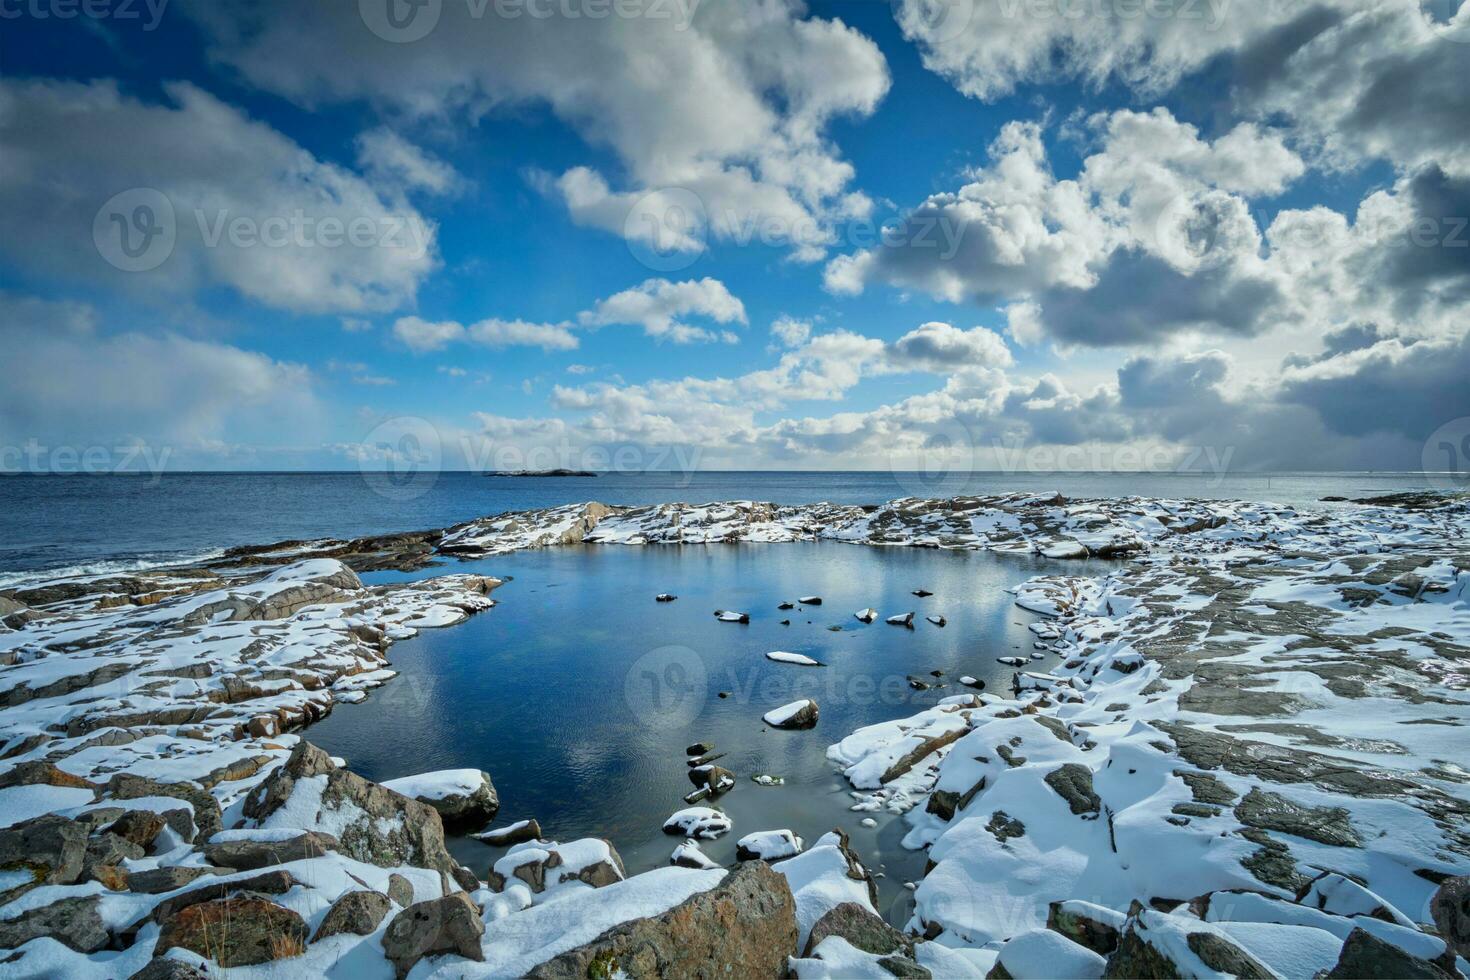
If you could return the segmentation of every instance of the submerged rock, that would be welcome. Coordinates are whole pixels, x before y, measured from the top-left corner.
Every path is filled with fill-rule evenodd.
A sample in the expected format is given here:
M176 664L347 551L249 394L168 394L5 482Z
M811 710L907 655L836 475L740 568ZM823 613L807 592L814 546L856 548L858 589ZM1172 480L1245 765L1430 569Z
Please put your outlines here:
M746 862L729 872L716 888L695 895L660 916L638 919L614 927L588 943L559 955L529 971L527 976L536 980L582 980L606 977L653 978L697 976L772 977L783 975L787 957L795 952L797 933L795 903L786 879L763 862Z
M769 711L763 717L764 722L772 727L786 729L801 729L814 727L818 721L819 711L817 703L810 699L803 699Z

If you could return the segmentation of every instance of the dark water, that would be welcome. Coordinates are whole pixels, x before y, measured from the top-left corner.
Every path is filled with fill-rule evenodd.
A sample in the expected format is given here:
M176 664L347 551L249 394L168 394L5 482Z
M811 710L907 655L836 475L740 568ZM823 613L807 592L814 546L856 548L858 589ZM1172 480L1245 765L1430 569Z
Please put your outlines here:
M824 543L627 547L587 546L522 553L454 567L515 578L496 592L499 606L454 628L427 631L391 649L391 662L402 673L359 705L341 705L306 736L375 781L437 769L472 767L490 772L503 802L497 825L533 816L552 839L608 836L634 872L666 864L677 841L660 828L690 790L684 748L694 741L712 741L739 784L717 802L734 820L734 831L704 848L718 862L733 861L736 839L755 830L791 828L809 842L836 826L844 827L873 868L886 863L882 900L899 922L908 914L903 882L922 875L923 855L901 849L902 819L880 812L876 829L862 828L844 782L824 756L827 746L864 724L910 715L945 696L964 693L956 679L967 672L1007 691L1012 670L996 663L996 656L1030 653L1033 638L1024 624L1035 618L1015 607L1005 588L1063 565L1036 558ZM815 730L766 730L762 713L803 696L817 699L822 714ZM482 876L501 852L466 837L452 842L457 856ZM868 605L885 615L914 610L920 614L913 631L879 622L864 626L851 614ZM775 663L763 657L771 649L804 653L829 665L815 669ZM904 678L944 670L949 686L925 693L912 690ZM719 623L711 614L717 607L749 612L750 625ZM820 594L823 605L778 612L779 601ZM756 772L785 776L785 786L764 788L749 781ZM921 620L926 613L942 613L949 621L942 629ZM660 590L680 595L674 603L655 603ZM382 574L366 577L377 583L411 576ZM921 600L909 594L921 586L936 594Z
M402 486L381 476L358 473L99 475L45 476L0 473L0 586L37 576L125 570L204 556L229 546L299 538L342 537L444 526L488 514L595 499L614 504L754 499L796 504L822 501L874 504L901 496L1022 491L1061 492L1070 496L1152 495L1174 497L1233 497L1305 505L1330 495L1354 497L1426 485L1425 475L1416 473L1288 474L1263 475L952 473L933 476L887 472L695 472L689 473L614 473L592 479L482 477L466 473L419 474Z

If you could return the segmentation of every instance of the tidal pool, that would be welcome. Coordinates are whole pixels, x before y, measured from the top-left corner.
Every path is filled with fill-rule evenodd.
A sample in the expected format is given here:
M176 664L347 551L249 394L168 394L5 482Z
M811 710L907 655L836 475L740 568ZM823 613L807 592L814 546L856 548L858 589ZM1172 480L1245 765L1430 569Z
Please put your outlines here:
M1008 589L1036 574L1102 572L1104 566L1023 556L818 543L663 546L573 546L519 553L407 575L383 573L362 576L371 584L463 570L512 579L495 592L496 608L449 629L427 631L392 648L389 660L400 675L356 705L343 705L305 733L368 779L383 780L431 770L470 767L490 772L502 802L496 825L534 816L549 838L608 837L632 874L665 864L681 838L663 834L662 824L692 789L684 749L694 742L710 742L739 782L713 804L735 823L730 834L701 846L716 862L733 863L737 839L756 830L789 828L809 842L840 826L880 878L880 906L895 924L907 920L910 902L902 884L922 875L924 855L899 845L907 826L896 814L851 812L850 787L824 755L828 746L863 725L911 715L945 697L967 692L957 678L970 674L1004 695L1013 671L995 658L1032 653L1034 637L1025 626L1036 617L1014 606ZM783 731L762 724L764 712L805 696L818 701L821 720L811 730ZM450 850L481 877L503 850L458 836ZM827 666L807 667L769 661L767 651L803 653ZM749 613L749 625L719 622L716 609ZM914 629L888 625L882 617L915 611ZM823 602L780 611L778 604L813 595ZM784 777L784 785L766 787L750 780L761 773ZM909 675L943 686L919 692L908 684ZM870 606L881 616L868 626L853 613ZM947 618L943 629L924 620L930 614ZM662 591L679 596L674 602L655 602Z

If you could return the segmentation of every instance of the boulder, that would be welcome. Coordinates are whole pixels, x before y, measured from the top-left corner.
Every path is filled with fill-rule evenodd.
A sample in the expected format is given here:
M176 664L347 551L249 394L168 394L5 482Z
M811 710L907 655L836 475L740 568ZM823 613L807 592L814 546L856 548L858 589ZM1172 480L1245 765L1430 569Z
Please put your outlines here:
M391 909L392 903L388 896L369 890L349 891L336 900L321 922L312 940L316 942L333 935L344 933L363 936L372 934Z
M1377 977L1391 977L1400 980L1439 980L1452 978L1456 975L1431 962L1412 956L1401 948L1359 928L1354 928L1344 944L1337 963L1326 975L1329 980Z
M52 814L47 814L0 831L0 871L28 871L32 879L0 894L0 902L5 902L37 885L70 884L76 882L82 871L87 847L87 831L83 824Z
M283 870L272 870L244 879L208 882L166 899L156 905L145 917L128 927L124 934L133 935L150 921L163 924L183 910L194 905L223 899L235 893L283 894L299 883L290 873Z
M1184 968L1171 957L1170 949L1180 942L1211 971L1248 980L1272 980L1275 975L1247 952L1212 927L1200 922L1145 909L1136 904L1120 936L1118 948L1108 960L1104 978L1128 978L1132 980L1168 980L1185 975Z
M153 842L167 824L161 815L150 810L128 810L105 829L106 833L114 834L146 850L152 846Z
M127 875L124 865L125 860L136 860L142 858L145 853L142 847L111 833L103 833L88 840L83 863L82 880L96 880L111 890L119 890L125 887Z
M209 975L201 970L180 960L161 956L153 959L141 969L132 975L128 980L210 980Z
M197 834L207 838L220 830L222 826L221 809L218 802L212 794L192 783L163 783L141 776L121 772L111 778L106 788L106 797L123 800L162 796L179 799L189 804L192 809L192 824ZM182 835L187 840L193 839L193 835Z
M1304 806L1281 795L1254 787L1235 807L1235 816L1243 824L1265 830L1273 830L1335 846L1350 847L1362 847L1361 840L1350 824L1347 810L1340 807L1316 807Z
M176 890L204 876L216 876L228 873L227 869L195 867L170 866L151 870L133 872L128 876L127 886L130 891L140 894L158 894Z
M542 838L542 831L538 821L532 817L503 827L488 830L473 836L490 846L505 847Z
M480 939L485 930L479 911L466 894L457 892L438 899L414 904L400 912L390 923L382 939L385 955L394 964L396 975L400 980L424 957L445 954L453 954L477 961L485 959Z
M1470 961L1470 877L1461 876L1448 879L1442 883L1431 900L1430 908L1432 916L1440 934L1455 954Z
M1106 963L1104 957L1096 952L1073 942L1055 931L1044 929L1034 929L1024 931L1010 938L1001 948L994 966L987 976L996 980L1029 980L1054 977L1095 978L1102 976Z
M1044 780L1051 788L1066 800L1072 813L1076 815L1092 818L1099 816L1101 806L1101 800L1093 789L1092 772L1088 767L1077 763L1066 763L1046 774Z
M336 835L340 852L358 860L383 867L418 866L452 874L458 865L446 850L442 820L435 809L336 766L323 750L303 740L295 747L287 761L248 796L243 808L243 815L263 826L270 826L272 816L282 809L300 784L309 783L313 801L309 810L318 825L332 827Z
M206 844L203 850L205 858L214 865L239 871L254 870L298 860L321 857L339 848L339 842L331 834L309 831L285 840L261 840L242 839Z
M1117 948L1121 931L1126 923L1126 916L1121 912L1080 900L1069 900L1050 903L1046 926L1074 942L1105 956L1110 954Z
M494 865L487 875L487 883L493 891L503 891L511 876L524 881L535 894L564 881L577 880L596 888L622 881L626 875L622 859L609 840L593 838L585 838L564 845L544 842L532 842L514 847Z
M499 810L498 795L488 773L478 770L451 770L416 775L401 779L385 781L382 785L392 791L409 797L436 810L445 826L457 828L486 825Z
M396 873L389 876L387 891L389 898L398 906L406 908L414 903L415 892L412 883L404 876Z
M95 784L63 770L51 763L42 761L31 761L21 763L0 774L0 789L23 785L48 785L73 788L96 789Z
M79 898L66 898L46 906L27 910L12 918L0 921L0 949L14 949L33 939L44 936L51 938L81 953L93 953L106 947L109 941L109 933L98 911L99 898L95 895Z
M305 949L307 926L297 913L260 897L240 896L192 904L165 921L155 947L155 955L160 955L175 947L185 949L211 960L226 968L264 963L300 955Z
M817 703L810 699L804 699L769 711L762 717L765 723L775 728L790 729L801 729L814 727L818 721L819 711Z
M787 957L794 954L798 936L794 901L786 878L762 862L749 862L729 872L715 889L695 895L660 916L633 920L610 929L587 944L568 951L530 970L528 976L537 980L581 980L590 977L626 976L633 978L690 977L776 977L784 974Z
M802 957L811 958L817 946L829 936L836 935L862 951L876 955L897 953L912 959L913 939L899 932L870 910L856 903L844 901L821 916L811 929Z

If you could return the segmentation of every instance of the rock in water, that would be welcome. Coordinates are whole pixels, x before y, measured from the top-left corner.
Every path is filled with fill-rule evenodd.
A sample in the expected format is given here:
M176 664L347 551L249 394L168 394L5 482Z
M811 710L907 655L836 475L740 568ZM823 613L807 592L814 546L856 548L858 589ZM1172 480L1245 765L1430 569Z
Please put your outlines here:
M823 600L820 596L806 596L808 597L803 597L798 600L799 604L817 606L821 605Z
M747 613L722 610L716 610L714 614L719 621L723 622L747 624L751 621Z
M769 711L762 717L765 723L775 728L792 729L801 729L814 727L817 723L819 711L817 703L810 699L803 699Z
M794 901L785 877L771 870L764 862L747 862L732 870L717 887L694 896L660 916L634 920L612 928L589 943L562 954L532 969L527 976L536 980L583 980L590 977L662 978L667 977L774 977L783 975L787 957L794 954L798 936Z
M691 807L672 814L663 825L663 832L670 834L680 834L690 838L714 839L729 831L733 825L730 818L720 811L707 807Z
M891 616L886 619L887 624L912 628L914 616L913 611L908 613Z
M542 838L542 831L538 821L532 818L513 823L504 827L488 830L472 835L490 846L502 847Z
M926 616L926 620L935 626L943 628L947 625L947 619L941 615L932 615Z
M1470 960L1470 877L1463 876L1446 879L1431 899L1431 913L1442 937L1456 955Z
M917 597L924 598L934 595L931 591L921 588L919 589L913 590L911 594Z
M386 957L394 964L396 975L400 980L424 957L451 953L476 961L483 961L484 957L481 940L485 927L478 910L466 893L456 892L442 898L411 905L394 918L383 935L382 943Z
M337 833L342 852L361 861L384 867L411 865L452 873L459 867L446 850L442 821L436 810L337 767L323 750L304 740L297 745L286 762L246 798L242 814L267 829L275 825L273 819L280 812L281 825L293 827L310 820ZM310 791L313 801L306 815L290 812L287 805L296 791Z
M865 608L854 613L854 617L860 621L866 623L871 623L875 621L878 616L878 612L874 609L870 608Z
M717 869L720 865L708 857L694 839L687 839L672 851L670 859L672 865L700 870Z
M463 828L472 825L483 825L495 816L499 808L498 795L488 773L474 769L459 769L425 773L386 781L381 786L434 808L446 826Z
M802 851L803 840L788 829L781 830L764 831L746 835L737 842L737 859L741 861L761 860L775 861L794 856Z
M165 922L154 951L161 954L174 947L188 949L227 968L264 963L299 955L305 951L307 925L297 913L260 897L242 896L197 903L184 908Z
M661 593L655 597L657 602L670 602L675 601L678 597L675 595L667 593Z

